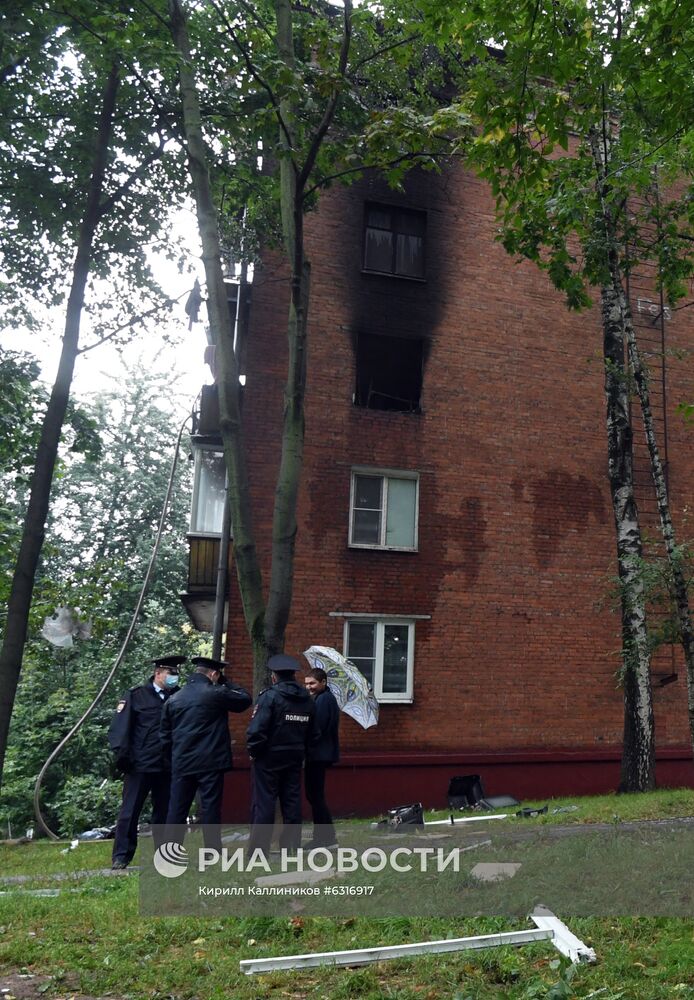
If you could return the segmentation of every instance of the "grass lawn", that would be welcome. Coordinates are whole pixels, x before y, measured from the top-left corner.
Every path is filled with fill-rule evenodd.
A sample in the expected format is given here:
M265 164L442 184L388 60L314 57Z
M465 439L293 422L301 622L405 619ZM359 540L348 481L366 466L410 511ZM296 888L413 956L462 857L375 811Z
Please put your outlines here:
M393 961L355 969L315 969L249 977L239 974L240 958L345 949L479 934L531 926L525 921L501 917L438 919L410 918L368 919L353 913L343 918L141 918L138 913L138 876L86 877L81 872L109 866L110 843L85 843L65 854L66 844L38 843L11 846L0 844L0 877L24 874L32 877L28 883L0 886L8 894L0 897L0 991L0 1000L112 996L144 1000L198 1000L276 998L447 998L460 1000L502 997L556 1000L573 997L601 1000L668 998L694 998L694 919L575 917L566 912L557 913L598 956L596 965L571 968L549 943ZM568 799L550 803L550 807L578 806L574 811L515 822L527 824L618 822L694 815L694 791L678 790L635 796ZM28 896L27 887L48 886L61 889L57 897ZM44 875L66 873L65 881L49 881Z

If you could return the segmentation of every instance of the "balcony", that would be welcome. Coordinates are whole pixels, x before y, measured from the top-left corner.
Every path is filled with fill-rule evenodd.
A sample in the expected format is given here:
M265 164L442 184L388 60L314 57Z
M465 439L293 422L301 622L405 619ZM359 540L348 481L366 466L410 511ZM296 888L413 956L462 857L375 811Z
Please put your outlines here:
M195 465L190 525L188 536L189 550L187 590L179 596L195 629L211 633L213 625L221 530L226 490L226 473L219 432L219 416L217 386L203 386L199 412L194 414L191 448ZM232 559L230 546L227 577L230 571Z

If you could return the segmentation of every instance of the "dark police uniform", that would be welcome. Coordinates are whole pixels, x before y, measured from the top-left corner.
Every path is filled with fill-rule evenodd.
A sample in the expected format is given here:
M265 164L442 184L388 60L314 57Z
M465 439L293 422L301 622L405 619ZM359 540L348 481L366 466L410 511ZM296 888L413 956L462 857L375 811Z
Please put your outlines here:
M335 834L332 817L325 799L325 779L326 769L339 761L339 728L340 710L332 691L327 687L314 698L317 725L320 731L320 739L308 750L304 774L304 780L306 796L311 806L314 826L313 846L326 846L335 842Z
M252 702L251 696L242 688L227 681L215 684L203 673L194 673L180 691L166 703L161 719L161 737L165 752L171 757L172 782L167 824L184 826L196 792L200 794L201 818L202 824L219 824L221 820L221 809L224 775L233 765L228 720L228 712L240 713L249 708Z
M131 688L120 701L108 733L109 744L116 756L116 767L125 773L121 808L116 826L112 856L112 862L119 866L129 864L137 848L137 829L140 814L148 794L152 796L152 824L165 823L169 801L171 777L169 762L163 751L159 734L161 715L167 700L171 695L166 691L158 692L151 677L146 684Z
M252 791L251 818L253 829L250 846L269 852L276 803L278 798L285 827L279 841L283 847L294 848L300 845L302 812L301 805L301 770L307 749L315 744L320 735L315 720L315 704L307 690L288 675L282 676L272 660L289 661L290 657L278 656L270 659L268 667L279 674L277 683L260 693L247 734L247 749L252 761Z

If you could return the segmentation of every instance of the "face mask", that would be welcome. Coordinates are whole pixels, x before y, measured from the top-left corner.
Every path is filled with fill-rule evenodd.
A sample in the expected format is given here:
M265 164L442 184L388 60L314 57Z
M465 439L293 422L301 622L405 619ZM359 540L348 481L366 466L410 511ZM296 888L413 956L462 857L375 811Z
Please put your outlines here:
M170 688L178 685L179 679L178 675L167 674L165 678L165 686Z

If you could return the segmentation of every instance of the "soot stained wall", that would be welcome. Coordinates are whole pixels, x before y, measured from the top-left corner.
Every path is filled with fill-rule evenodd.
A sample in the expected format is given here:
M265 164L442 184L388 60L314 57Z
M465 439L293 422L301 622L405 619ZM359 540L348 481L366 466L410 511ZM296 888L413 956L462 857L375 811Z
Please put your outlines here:
M382 706L380 726L365 732L345 718L342 733L345 751L519 751L530 748L619 748L623 699L617 683L619 625L608 596L617 565L607 475L599 309L570 314L545 277L529 264L515 264L496 242L492 200L483 184L458 170L442 175L412 175L403 194L392 192L376 177L328 192L307 222L307 246L312 265L305 462L300 498L294 599L286 649L298 652L313 643L342 647L344 621L336 612L429 616L417 620L413 704ZM287 276L281 262L269 254L256 275L245 406L256 527L266 574L286 367ZM355 465L420 473L418 552L359 551L348 547L350 471ZM382 412L354 406L355 344L360 333L423 338L425 349L420 413ZM427 212L425 281L362 272L365 202L408 206ZM688 743L683 669L677 683L655 691L659 746L682 747ZM679 524L694 483L690 431L673 417L670 451L673 501ZM250 656L234 587L231 598L229 645L237 676L250 675ZM694 399L694 385L686 364L672 362L670 400ZM673 342L690 349L694 340L691 318L683 311L673 326Z

